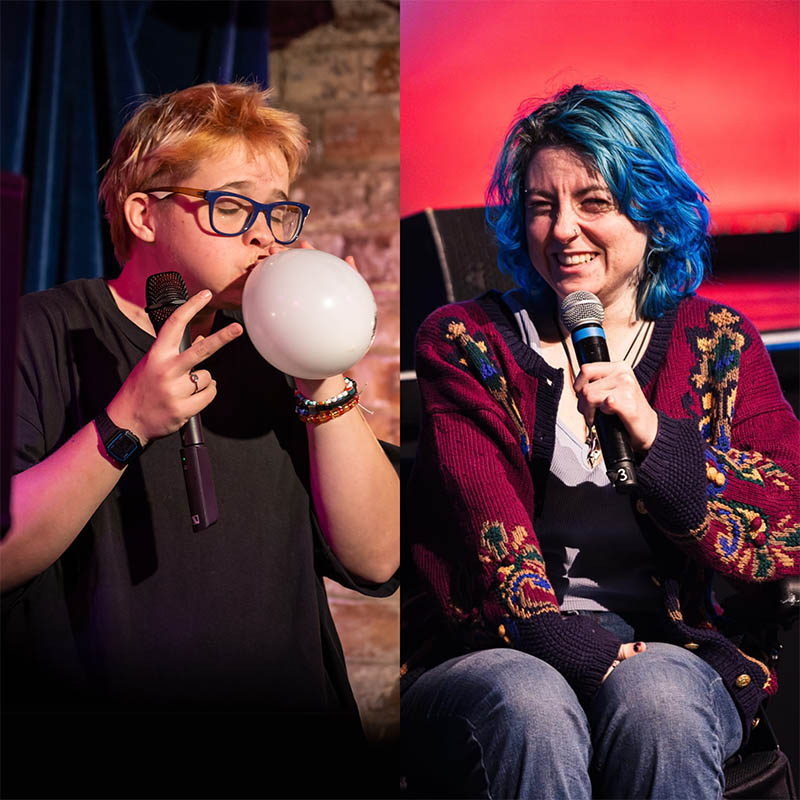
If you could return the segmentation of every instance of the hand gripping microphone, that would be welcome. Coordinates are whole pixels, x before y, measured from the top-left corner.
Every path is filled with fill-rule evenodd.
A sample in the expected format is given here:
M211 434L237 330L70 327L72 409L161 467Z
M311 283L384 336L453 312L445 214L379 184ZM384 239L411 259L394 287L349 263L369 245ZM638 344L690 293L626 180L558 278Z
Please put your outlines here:
M202 427L199 415L191 416L180 432L183 446L180 451L193 531L201 531L213 525L218 520L218 511L209 454L204 443ZM157 335L164 323L177 307L188 301L187 291L181 275L177 272L163 272L149 276L146 283L146 310ZM179 349L181 353L192 345L188 324L182 337Z
M610 361L605 334L603 329L604 311L602 304L594 294L584 291L575 291L566 296L561 305L560 313L562 323L570 333L579 364ZM610 482L620 494L629 494L637 488L636 472L628 433L619 417L597 412L594 422Z

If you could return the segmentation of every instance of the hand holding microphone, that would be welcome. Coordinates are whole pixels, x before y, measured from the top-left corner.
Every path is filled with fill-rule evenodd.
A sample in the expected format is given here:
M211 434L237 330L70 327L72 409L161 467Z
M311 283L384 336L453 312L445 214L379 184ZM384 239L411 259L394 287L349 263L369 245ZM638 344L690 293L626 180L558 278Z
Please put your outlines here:
M182 354L179 349L185 328L199 311L209 302L211 295L200 292L177 309L170 320L162 328L150 349L132 371L108 407L108 412L115 423L131 429L143 443L174 433L192 416L198 413L210 403L216 394L216 385L206 371L197 371L201 391L194 393L194 385L189 376L192 369L242 332L241 325L234 324L196 343Z
M630 493L636 489L637 483L633 452L648 449L655 437L658 425L657 415L647 402L630 366L623 362L610 362L603 325L604 313L602 305L596 296L589 292L577 291L564 298L561 307L562 324L570 331L578 361L582 368L574 386L579 402L578 408L590 424L594 422L610 481L619 493Z
M216 384L207 370L193 370L196 366L242 333L242 326L236 323L194 343L190 343L189 324L211 299L211 292L203 291L186 300L174 303L158 325L156 341L130 374L108 407L108 414L116 424L129 429L137 435L143 445L151 440L168 435L189 424L190 420L202 411L216 397ZM192 424L196 434L199 420ZM196 382L190 377L195 374Z
M180 429L183 446L179 452L183 469L192 527L194 531L205 530L218 520L218 512L210 459L204 440L199 411L187 419ZM147 311L157 335L171 319L179 308L188 302L187 291L181 275L176 272L161 272L148 277L146 287ZM209 384L204 382L201 390L201 374L191 370L200 361L194 361L189 366L188 376L193 385L190 400L213 385L214 391L208 402L216 395L216 386L208 372ZM178 350L182 356L193 349L189 325L185 324L182 331ZM200 340L193 356L207 357L202 345L205 340ZM209 403L205 402L203 408Z

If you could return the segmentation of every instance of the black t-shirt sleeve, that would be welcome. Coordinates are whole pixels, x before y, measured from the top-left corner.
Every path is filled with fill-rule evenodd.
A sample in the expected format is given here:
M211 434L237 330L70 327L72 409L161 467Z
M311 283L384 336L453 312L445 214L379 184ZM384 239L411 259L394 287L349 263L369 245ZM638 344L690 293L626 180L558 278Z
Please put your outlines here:
M63 414L54 413L62 404L54 334L55 319L30 297L23 297L21 305L21 321L15 382L16 395L14 441L13 475L19 473L41 461L47 454L46 428L50 428L51 437L57 427L63 427ZM48 414L50 406L53 411Z
M66 442L73 434L90 421L112 398L133 366L142 356L152 339L119 312L106 286L100 279L75 281L21 298L16 383L16 409L14 473L18 473L39 462ZM132 342L131 331L141 340Z

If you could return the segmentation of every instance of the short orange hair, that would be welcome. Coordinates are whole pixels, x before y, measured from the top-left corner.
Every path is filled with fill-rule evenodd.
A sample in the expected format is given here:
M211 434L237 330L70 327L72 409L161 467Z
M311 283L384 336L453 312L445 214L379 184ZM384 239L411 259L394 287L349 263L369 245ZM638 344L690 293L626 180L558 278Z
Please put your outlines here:
M145 101L126 124L117 139L99 190L99 199L105 210L117 259L123 265L129 257L133 236L124 217L124 204L129 194L165 183L177 183L194 172L198 161L241 139L254 150L275 148L284 156L288 165L290 181L294 179L308 154L307 131L296 114L270 107L267 101L272 90L262 90L257 84L243 83L221 84L205 83Z

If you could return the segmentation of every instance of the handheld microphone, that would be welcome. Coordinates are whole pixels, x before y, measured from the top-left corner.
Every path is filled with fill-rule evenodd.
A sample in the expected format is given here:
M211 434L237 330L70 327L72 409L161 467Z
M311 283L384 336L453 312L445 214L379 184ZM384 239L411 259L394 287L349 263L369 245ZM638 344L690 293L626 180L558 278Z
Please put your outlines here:
M180 431L183 446L180 451L193 531L201 531L213 525L219 519L210 458L204 442L202 427L199 414L189 418ZM189 300L185 284L179 272L161 272L148 276L146 284L146 310L157 335L164 323L176 308ZM186 325L178 351L182 352L191 346L190 329Z
M562 302L560 311L561 321L570 333L579 364L610 361L605 334L603 329L604 311L602 304L594 294L584 291L575 291L566 296ZM629 494L638 488L634 461L628 433L619 417L597 412L594 423L600 444L609 479L618 493Z

